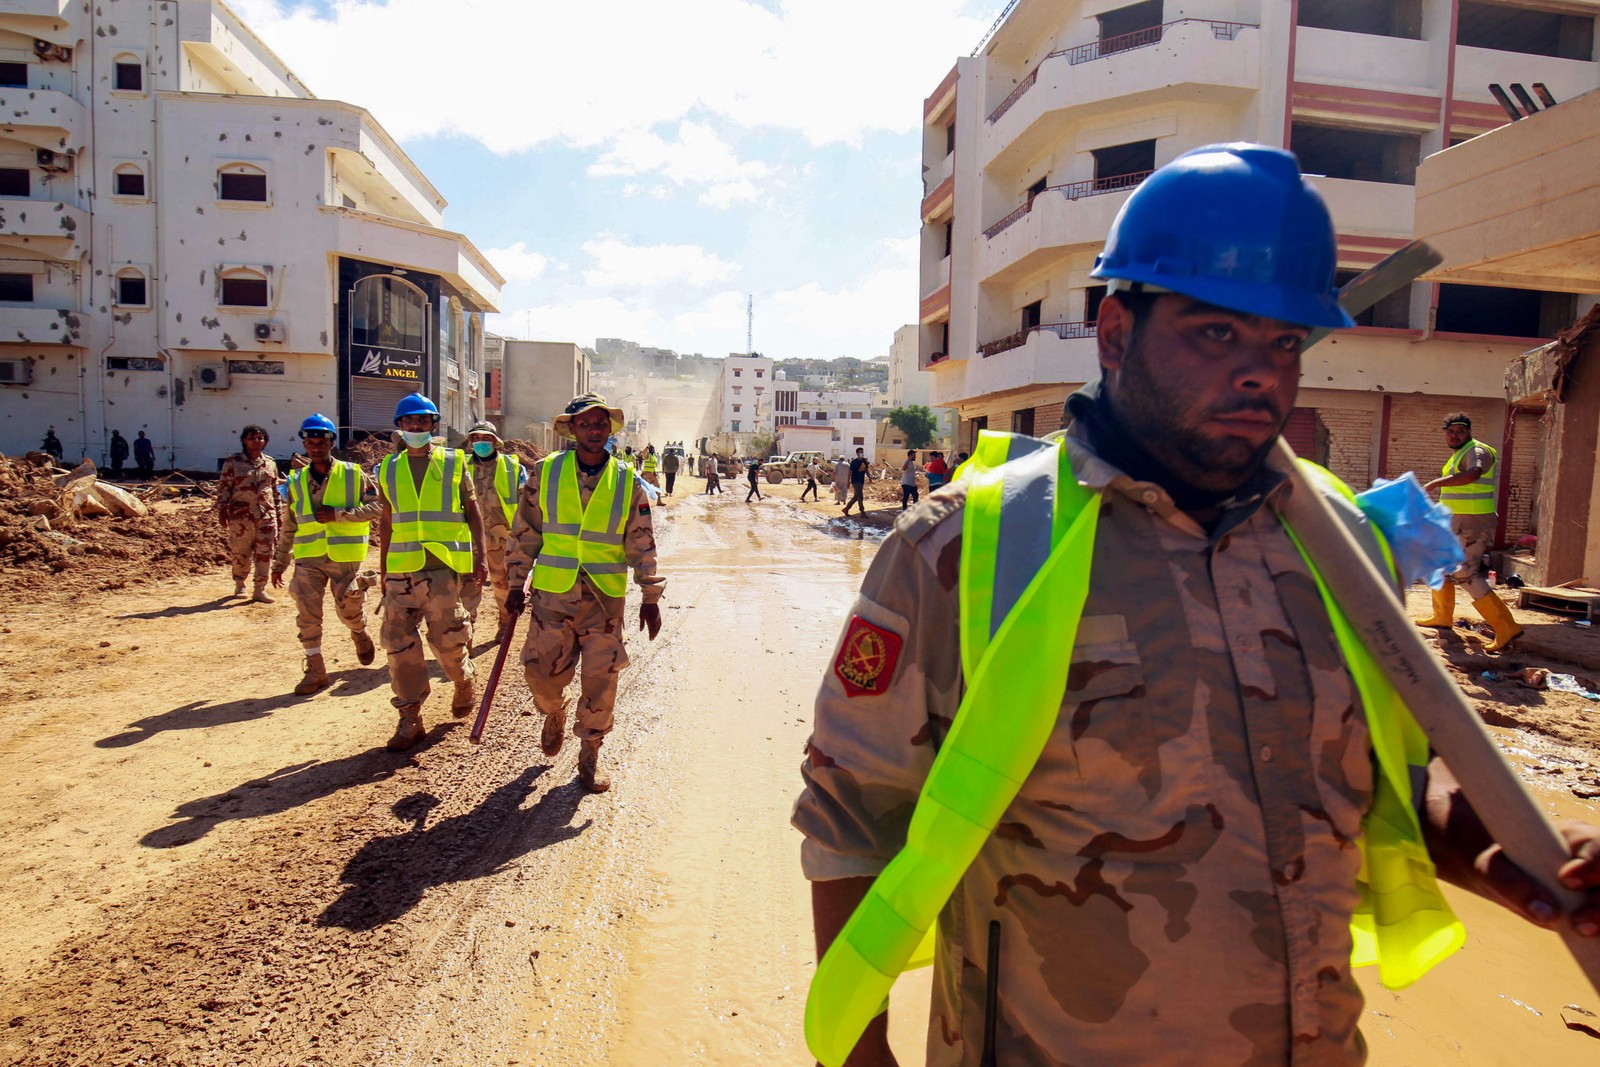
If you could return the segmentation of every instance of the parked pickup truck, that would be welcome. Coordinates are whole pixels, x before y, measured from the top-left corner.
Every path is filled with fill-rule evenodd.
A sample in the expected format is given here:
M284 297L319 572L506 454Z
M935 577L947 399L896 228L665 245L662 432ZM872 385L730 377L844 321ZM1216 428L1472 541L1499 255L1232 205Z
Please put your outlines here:
M823 453L819 451L796 451L782 457L775 458L762 465L761 472L770 484L780 484L787 478L803 478L805 467L812 463L822 464L823 460Z

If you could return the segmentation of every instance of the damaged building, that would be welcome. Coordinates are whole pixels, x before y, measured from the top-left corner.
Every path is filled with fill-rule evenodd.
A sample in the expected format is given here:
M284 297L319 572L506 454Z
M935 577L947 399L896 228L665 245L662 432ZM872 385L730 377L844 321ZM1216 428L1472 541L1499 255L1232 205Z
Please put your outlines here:
M390 426L396 400L418 389L439 403L445 429L457 436L482 415L484 314L495 311L503 279L466 237L444 229L445 200L372 115L354 104L318 99L220 0L128 0L105 6L73 0L21 0L0 5L0 453L35 448L51 425L69 453L104 463L112 429L132 440L141 429L157 446L157 466L209 470L235 449L243 424L265 425L278 452L305 414L319 409L335 419L346 438Z

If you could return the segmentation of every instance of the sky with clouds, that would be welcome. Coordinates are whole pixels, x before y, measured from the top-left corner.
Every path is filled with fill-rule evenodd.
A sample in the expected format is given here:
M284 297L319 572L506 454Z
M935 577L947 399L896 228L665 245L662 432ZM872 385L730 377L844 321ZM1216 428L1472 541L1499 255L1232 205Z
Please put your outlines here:
M921 104L961 55L968 55L1004 5L1001 0L615 0L562 5L547 0L228 0L230 5L318 96L364 106L398 140L448 200L445 226L468 235L506 278L500 313L488 327L507 336L591 344L601 335L714 356L744 350L746 293L755 298L754 348L775 358L871 357L887 353L895 329L916 319Z

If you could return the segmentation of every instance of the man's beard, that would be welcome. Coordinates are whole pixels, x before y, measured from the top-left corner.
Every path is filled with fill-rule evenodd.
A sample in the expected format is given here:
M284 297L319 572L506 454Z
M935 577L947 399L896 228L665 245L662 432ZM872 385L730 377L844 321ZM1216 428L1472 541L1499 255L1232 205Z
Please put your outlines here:
M1191 411L1192 396L1154 373L1137 336L1129 348L1109 399L1112 411L1128 440L1146 453L1149 459L1179 485L1204 493L1229 494L1247 482L1261 466L1289 416L1267 398L1240 397L1217 409ZM1273 434L1259 445L1238 437L1214 437L1204 432L1203 426L1210 419L1243 412L1262 412L1274 420ZM1165 478L1152 479L1164 484Z

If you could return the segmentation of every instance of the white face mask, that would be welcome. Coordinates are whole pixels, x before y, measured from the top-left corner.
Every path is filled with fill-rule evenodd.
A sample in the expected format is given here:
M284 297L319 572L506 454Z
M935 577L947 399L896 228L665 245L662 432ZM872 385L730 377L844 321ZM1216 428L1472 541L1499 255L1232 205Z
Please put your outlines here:
M431 431L400 431L401 439L411 448L420 448L430 444L433 436Z

